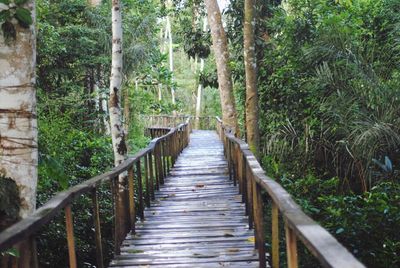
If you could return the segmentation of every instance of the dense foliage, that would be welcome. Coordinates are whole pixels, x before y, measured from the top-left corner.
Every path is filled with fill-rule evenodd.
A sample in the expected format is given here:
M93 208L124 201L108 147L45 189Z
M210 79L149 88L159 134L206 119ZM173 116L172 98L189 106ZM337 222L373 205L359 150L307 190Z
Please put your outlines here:
M336 237L369 267L394 267L399 265L399 237L394 230L400 224L399 201L399 170L398 166L400 138L399 120L400 84L399 76L400 36L400 2L391 0L379 1L360 0L356 1L324 1L290 0L281 5L278 1L265 0L257 8L257 35L260 106L260 124L263 143L262 147L264 167L292 193L307 212L333 233ZM229 20L228 27L232 45L232 54L238 101L243 103L244 87L242 44L242 33L235 30L243 25L243 1L233 1L227 13Z
M37 69L39 136L39 169L38 206L42 205L57 192L104 172L112 167L113 161L111 138L106 132L106 127L108 115L106 102L108 89L111 57L111 19L109 2L96 7L89 7L87 1L81 0L52 2L45 0L41 0L37 3L38 19ZM125 97L129 106L124 108L131 110L131 126L128 141L131 153L146 145L149 139L143 136L143 127L137 123L139 111L152 113L150 104L155 101L152 92L139 87L138 94L133 95L134 81L146 74L158 74L156 68L162 56L158 50L156 21L157 17L157 6L152 3L144 3L140 1L129 1L124 8L124 49ZM77 252L79 267L94 267L96 260L95 256L94 235L91 200L89 195L74 203ZM60 267L68 266L68 255L58 256L54 252L66 252L64 217L60 215L37 239L40 267L52 267L55 262ZM113 222L112 213L113 208L109 184L99 190L100 209L106 258L110 258L113 250L112 229Z

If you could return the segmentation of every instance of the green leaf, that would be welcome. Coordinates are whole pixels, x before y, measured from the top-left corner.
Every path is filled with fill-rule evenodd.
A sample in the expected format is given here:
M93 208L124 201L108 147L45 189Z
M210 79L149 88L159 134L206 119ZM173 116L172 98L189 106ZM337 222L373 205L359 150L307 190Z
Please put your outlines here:
M28 0L15 0L15 4L19 6L20 5L22 5L28 2ZM7 1L9 0L5 0Z
M32 16L31 18L31 13L28 9L22 8L18 8L16 9L15 18L20 22L21 26L26 27L26 28L33 23Z
M344 232L344 228L340 228L336 230L336 234L340 234L340 233Z
M7 250L1 255L5 256L3 255L9 255L15 257L20 257L20 255L19 251L15 248L12 248Z
M9 10L5 10L1 12L0 13L0 24L4 22L10 17L10 13Z
M10 1L8 0L0 0L0 4L1 3L8 5L10 4Z

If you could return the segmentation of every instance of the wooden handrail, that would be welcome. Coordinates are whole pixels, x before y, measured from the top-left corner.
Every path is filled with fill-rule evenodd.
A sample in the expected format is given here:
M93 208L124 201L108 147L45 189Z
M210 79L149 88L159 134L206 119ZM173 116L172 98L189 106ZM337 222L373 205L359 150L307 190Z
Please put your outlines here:
M176 116L168 115L141 115L140 117L144 123L147 128L154 129L160 129L173 127L177 125L177 123L189 119L187 118L192 118L193 128L197 129L206 130L215 130L215 123L214 125L215 116L197 116L199 117L188 115L180 115Z
M143 220L144 218L144 201L149 206L149 198L154 199L154 190L159 189L159 185L163 183L164 178L180 153L187 145L189 141L190 125L190 118L187 118L186 122L172 129L166 134L151 141L148 146L126 160L118 166L114 168L110 171L83 182L57 194L33 213L0 233L0 252L4 251L21 242L28 241L35 241L33 238L38 230L43 227L53 219L64 209L66 213L66 222L69 254L70 258L70 267L76 267L76 261L73 232L72 219L72 203L78 198L84 194L91 194L93 205L93 217L95 230L96 254L98 267L104 267L103 261L103 254L101 246L101 236L99 216L99 206L97 196L97 190L100 184L107 182L111 183L113 190L115 222L115 233L114 235L117 254L124 236L130 231L135 231L136 214ZM122 198L126 204L124 204L129 210L132 215L124 219L118 213L116 198L119 198L121 194L127 194L126 198ZM121 181L117 178L128 170L128 175L125 179L129 189L123 193L117 190ZM139 211L136 211L133 194L137 189L139 194ZM144 180L146 185L146 192L143 196L142 180ZM32 246L31 252L36 258L36 252L34 252L34 242ZM135 176L139 188L136 188L134 182Z
M282 215L285 226L287 257L287 263L289 268L293 268L298 267L297 239L301 240L305 246L317 259L323 267L342 268L360 268L365 266L360 262L326 230L304 213L291 196L279 183L267 176L265 172L245 142L235 137L230 129L226 127L218 117L216 117L217 127L217 131L224 144L224 149L226 157L228 161L229 172L233 180L239 184L239 191L243 197L249 217L249 225L251 229L254 225L256 245L260 258L260 267L266 267L265 258L265 241L263 223L263 205L261 194L264 190L272 200L272 213L271 226L272 250L271 255L273 268L279 268L279 213Z

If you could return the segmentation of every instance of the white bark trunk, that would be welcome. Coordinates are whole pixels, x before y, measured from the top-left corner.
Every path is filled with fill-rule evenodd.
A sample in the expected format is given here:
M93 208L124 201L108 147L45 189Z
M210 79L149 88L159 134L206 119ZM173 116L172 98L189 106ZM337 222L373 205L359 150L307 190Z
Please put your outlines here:
M203 84L199 83L197 92L196 103L196 117L195 128L198 129L200 128L200 124L201 108L201 102L203 91ZM204 68L204 60L205 59L201 58L200 63L200 73L203 72Z
M19 191L20 199L20 209L19 213L20 217L25 217L35 210L36 198L38 153L37 144L37 124L36 101L35 78L36 48L35 29L33 25L26 29L16 25L16 40L10 44L6 44L2 33L0 31L0 177L8 177L15 181ZM35 1L31 0L25 6L31 10L33 19L35 22Z
M197 92L196 105L196 120L195 125L196 129L199 129L200 127L200 118L199 118L201 115L201 102L203 91L203 84L199 83ZM199 72L200 74L203 72L204 68L204 60L202 57L200 60L200 68ZM203 32L206 32L207 28L207 19L205 16L203 19ZM196 57L197 59L197 54Z
M162 83L158 84L158 100L161 101L162 99L162 84L160 84Z
M103 92L101 92L101 106L103 114L103 122L105 133L106 135L110 136L111 134L111 128L109 120L109 112L107 102L107 95Z
M101 4L101 0L89 0L89 5L93 6L91 7L96 7L100 5Z
M122 50L122 20L120 0L112 0L112 63L110 83L110 91L109 108L112 140L113 146L115 167L116 166L123 162L127 154L127 148L125 140L125 134L122 122L121 102L122 68L123 57Z
M167 20L166 27L166 29L168 33L168 38L169 56L169 67L170 71L172 74L172 83L173 81L173 73L174 69L173 60L173 48L172 33L170 19L168 15L166 19ZM175 104L175 90L173 86L171 86L171 92L172 100L172 104Z

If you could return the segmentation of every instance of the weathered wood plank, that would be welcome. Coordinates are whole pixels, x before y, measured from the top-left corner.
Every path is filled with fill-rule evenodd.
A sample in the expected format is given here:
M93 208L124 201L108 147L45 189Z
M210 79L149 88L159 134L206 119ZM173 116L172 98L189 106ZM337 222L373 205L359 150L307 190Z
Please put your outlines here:
M165 182L155 194L155 201L145 211L145 221L136 224L136 234L131 233L127 235L121 249L121 253L110 263L110 267L133 267L137 266L172 267L258 267L258 253L254 248L254 232L248 227L248 218L245 214L245 206L242 202L242 197L238 192L238 188L233 186L233 180L229 180L228 171L228 166L223 154L223 146L215 132L207 131L196 131L191 136L191 140L188 146L175 161L175 165L171 169L169 175L165 178Z

